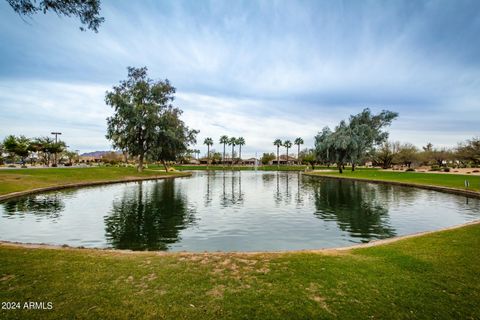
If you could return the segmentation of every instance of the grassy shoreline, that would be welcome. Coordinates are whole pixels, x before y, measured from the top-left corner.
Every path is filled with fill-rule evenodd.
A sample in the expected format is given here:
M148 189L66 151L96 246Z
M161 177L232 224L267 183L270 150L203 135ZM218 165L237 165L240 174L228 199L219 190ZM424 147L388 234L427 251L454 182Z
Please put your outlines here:
M33 249L0 245L0 291L1 301L48 301L53 303L53 310L1 310L3 319L28 318L35 319L81 318L90 319L104 318L225 319L265 319L346 318L350 319L379 318L478 318L480 314L480 283L477 276L480 271L480 223L460 228L398 241L387 245L327 253L260 253L256 254L226 253L191 253L162 254L147 252L136 254L105 252L99 250L77 249L58 250L48 249Z
M306 175L313 176L335 178L355 179L368 181L387 182L394 182L417 186L434 186L455 189L461 191L467 191L480 192L480 176L453 174L422 173L412 172L397 172L377 170L364 170L360 169L353 172L348 170L346 170L341 174L335 171L315 172L311 172ZM469 188L465 188L465 180L468 180L470 184Z
M128 180L169 177L176 177L185 176L185 173L175 172L167 172L160 170L146 169L140 174L135 168L123 167L94 167L92 168L58 168L36 169L12 169L0 171L0 196L4 196L12 193L23 192L36 189L55 187L61 187L65 185L85 185L89 183L97 183Z

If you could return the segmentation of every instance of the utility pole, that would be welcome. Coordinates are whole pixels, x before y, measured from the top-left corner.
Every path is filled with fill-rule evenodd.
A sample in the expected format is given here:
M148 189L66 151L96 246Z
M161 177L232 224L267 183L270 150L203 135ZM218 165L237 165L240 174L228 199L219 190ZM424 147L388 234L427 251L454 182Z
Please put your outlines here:
M51 132L52 135L55 135L55 143L57 146L58 141L57 136L63 134L60 132ZM55 152L54 157L54 165L56 168L57 164L57 152Z

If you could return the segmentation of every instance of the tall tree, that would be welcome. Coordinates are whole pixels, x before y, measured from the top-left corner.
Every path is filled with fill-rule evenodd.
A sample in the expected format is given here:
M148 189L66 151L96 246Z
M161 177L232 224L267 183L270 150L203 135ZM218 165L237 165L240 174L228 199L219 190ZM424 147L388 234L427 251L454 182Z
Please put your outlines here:
M68 17L73 16L78 17L82 25L86 25L86 28L97 32L100 25L105 19L99 15L100 9L100 0L43 0L39 1L33 0L6 0L17 14L24 16L30 16L42 12L45 14L50 11L55 12L58 16L63 15ZM81 26L79 30L86 31L85 27Z
M459 144L456 150L456 156L460 162L461 161L464 166L469 162L476 166L480 165L480 137L476 137Z
M207 145L207 164L209 164L210 160L210 146L214 145L213 144L213 139L209 137L204 139L204 144Z
M298 149L297 150L297 158L298 164L302 163L300 161L300 146L304 144L304 140L300 137L298 137L294 140L294 144L297 145Z
M289 158L288 155L289 148L293 147L292 146L292 144L290 140L285 140L283 144L284 147L286 147L286 153L287 158L286 160L288 165Z
M154 141L154 144L149 153L149 156L155 161L160 161L163 165L167 173L168 171L167 161L177 161L179 157L187 152L189 146L196 143L196 136L199 131L189 129L180 118L182 111L177 108L171 107L163 113L157 125ZM198 155L201 150L195 150Z
M18 137L11 135L6 137L3 143L5 150L10 153L10 157L14 160L15 155L20 157L22 164L25 165L25 159L29 156L29 151L30 139L22 135Z
M412 163L418 159L418 148L413 145L414 144L408 143L404 143L406 144L399 145L399 148L397 153L395 156L395 161L402 164L408 166L406 167L410 168Z
M223 144L223 153L222 164L226 163L225 162L225 152L226 144L230 143L229 142L229 140L228 136L224 135L220 137L219 143L222 144Z
M231 157L232 163L231 163L233 167L234 161L234 149L236 144L236 140L237 141L235 137L231 137L228 143L229 147L231 144L232 148L232 152Z
M153 148L158 141L158 131L165 120L161 118L168 114L180 114L179 110L175 110L171 103L174 99L175 88L170 83L167 79L163 81L155 81L149 78L147 74L147 67L138 68L128 67L128 76L127 80L120 81L119 86L114 86L112 91L107 91L105 100L106 104L114 108L114 115L107 119L108 128L106 137L111 140L114 147L119 149L128 148L129 155L138 156L138 172L143 171L143 166L146 154Z
M378 115L373 115L369 108L365 108L360 114L350 116L348 128L350 131L350 145L349 160L352 166L352 172L355 168L355 164L364 159L367 152L377 146L386 141L387 141L389 135L387 131L382 131L384 127L389 126L394 119L398 117L398 113L386 110L382 110Z
M278 139L276 139L273 143L277 148L277 168L279 168L279 148L283 145L282 140Z
M245 139L243 137L239 137L236 141L236 143L239 147L239 154L240 162L242 157L241 156L242 146L245 145Z
M375 147L384 142L388 139L388 132L382 131L384 127L389 125L398 115L397 113L383 110L379 115L372 115L371 111L367 108L357 115L351 116L349 123L343 120L339 124L333 132L327 127L322 130L315 138L315 144L317 157L325 159L329 162L334 162L336 163L340 173L347 162L352 163L352 171L354 171L356 164L365 158L367 153Z

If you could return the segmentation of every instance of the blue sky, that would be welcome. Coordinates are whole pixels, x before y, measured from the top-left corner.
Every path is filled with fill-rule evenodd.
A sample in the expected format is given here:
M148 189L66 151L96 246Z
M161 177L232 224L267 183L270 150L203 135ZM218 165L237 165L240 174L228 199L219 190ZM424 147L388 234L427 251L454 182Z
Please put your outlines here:
M87 151L111 149L105 137L106 121L112 110L104 103L105 91L126 77L126 66L147 66L151 77L157 79L168 78L177 89L176 104L184 110L183 118L189 126L200 130L199 141L212 136L217 143L221 134L246 138L245 156L274 150L272 143L275 138L294 140L298 136L303 137L307 146L313 146L313 136L326 125L332 126L367 107L375 111L386 109L399 112L399 116L390 129L390 139L422 146L431 141L435 146L454 146L458 142L480 134L480 1L196 1L185 1L102 1L102 15L106 18L98 33L79 31L79 20L49 14L23 19L13 12L6 1L0 1L0 139L9 134L48 135L52 130L64 132L62 137L72 149ZM199 142L198 149L206 150Z

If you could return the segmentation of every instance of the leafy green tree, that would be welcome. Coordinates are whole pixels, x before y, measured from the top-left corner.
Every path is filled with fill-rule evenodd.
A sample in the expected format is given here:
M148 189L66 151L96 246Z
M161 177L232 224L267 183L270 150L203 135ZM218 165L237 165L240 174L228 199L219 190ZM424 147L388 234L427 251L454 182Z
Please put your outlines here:
M379 145L373 154L374 162L381 165L383 169L387 169L391 167L399 151L399 142L394 142L386 141Z
M214 145L213 144L213 139L208 137L204 140L204 144L207 145L207 158L208 160L206 161L210 162L210 146Z
M164 134L162 127L165 123L174 122L177 120L170 120L181 112L172 106L174 98L175 89L167 79L163 81L155 81L147 77L147 67L138 68L128 67L128 79L121 81L118 86L114 86L112 91L107 91L105 100L107 105L111 106L114 110L114 115L107 119L108 128L106 137L110 140L115 148L120 149L128 148L129 154L138 157L138 172L143 171L144 160L147 154L158 142L158 138L159 134Z
M68 16L66 17L74 16L79 18L82 25L86 25L86 28L97 32L100 25L105 19L99 16L100 6L100 0L42 0L38 1L34 0L6 0L17 14L24 16L30 16L42 12L45 14L50 10L60 16L61 15ZM81 25L80 30L85 31L85 28Z
M300 146L304 144L304 140L300 137L298 137L294 140L294 144L297 145L298 149L297 150L297 159L299 164L301 163L300 160Z
M234 150L237 140L235 137L231 137L228 143L229 146L232 146L232 152L231 156L232 164L231 162L232 166L234 164L234 160L235 152Z
M3 143L5 149L10 155L10 156L13 163L16 156L20 157L22 164L25 165L25 160L29 154L29 149L30 139L22 135L18 137L11 135L6 137Z
M476 166L480 166L480 137L476 137L459 144L456 150L456 158L465 166L469 162Z
M189 129L180 118L181 110L171 107L162 115L158 125L156 134L154 138L154 144L150 151L150 156L156 161L160 161L163 165L167 173L168 171L167 161L177 161L181 155L188 151L188 146L196 143L196 136L199 131ZM196 149L195 153L199 154L200 150Z
M51 159L52 154L55 149L54 147L55 143L54 139L50 137L46 136L47 137L40 137L33 139L32 143L30 145L30 149L34 152L36 152L38 157L40 158L43 165L48 166L50 165Z
M219 143L222 144L223 144L223 155L222 162L224 165L225 161L225 150L226 144L228 144L230 140L229 140L228 136L224 135L220 137Z
M288 154L289 148L293 147L292 146L292 144L290 140L285 140L283 144L284 147L286 147L287 165L288 164L289 158L288 159Z
M213 150L211 151L212 157L212 162L216 164L216 163L220 163L222 160L222 154L220 152L216 152Z
M64 152L64 154L68 161L69 166L73 165L74 162L78 162L79 158L79 156L77 152L75 151L68 151L68 150ZM112 160L115 162L119 161L119 155L113 152L109 153L111 154L107 154L103 156L102 157L103 161L107 160L108 159L112 164Z
M410 168L412 163L418 160L419 158L418 148L413 145L414 144L409 143L405 143L405 144L400 145L397 153L395 156L395 162L400 163L407 166L409 168Z
M316 154L314 149L306 149L302 152L300 152L299 159L301 158L303 163L311 166L313 170L315 169L315 165L317 161Z
M282 140L278 139L276 139L273 143L277 148L277 168L279 168L279 148L283 145Z
M365 159L366 155L376 146L384 142L388 139L388 132L382 131L384 127L389 125L398 115L397 113L383 110L379 115L372 115L371 111L367 108L357 115L350 116L349 123L342 120L333 132L327 127L322 130L315 138L315 146L317 158L336 163L341 174L346 163L350 162L352 165L353 172L356 164Z
M275 159L275 157L274 153L263 153L263 154L260 160L263 165L266 165L271 161Z
M8 154L8 158L9 158L11 162L15 162L17 144L17 140L15 136L14 135L10 135L4 138L3 145L5 150Z
M329 165L333 162L333 154L334 156L333 144L331 140L332 134L332 130L328 127L324 127L321 132L318 133L315 137L315 152L317 161L321 162L321 163Z
M236 141L236 143L239 147L239 155L240 161L242 157L241 156L242 146L245 145L245 139L243 137L239 137Z
M352 171L354 171L356 164L364 159L368 151L379 145L387 140L389 135L387 131L382 131L384 127L391 125L393 120L398 117L398 113L386 110L381 111L379 114L375 115L367 108L357 115L350 116L349 123L349 128L351 131L349 160L352 165Z

